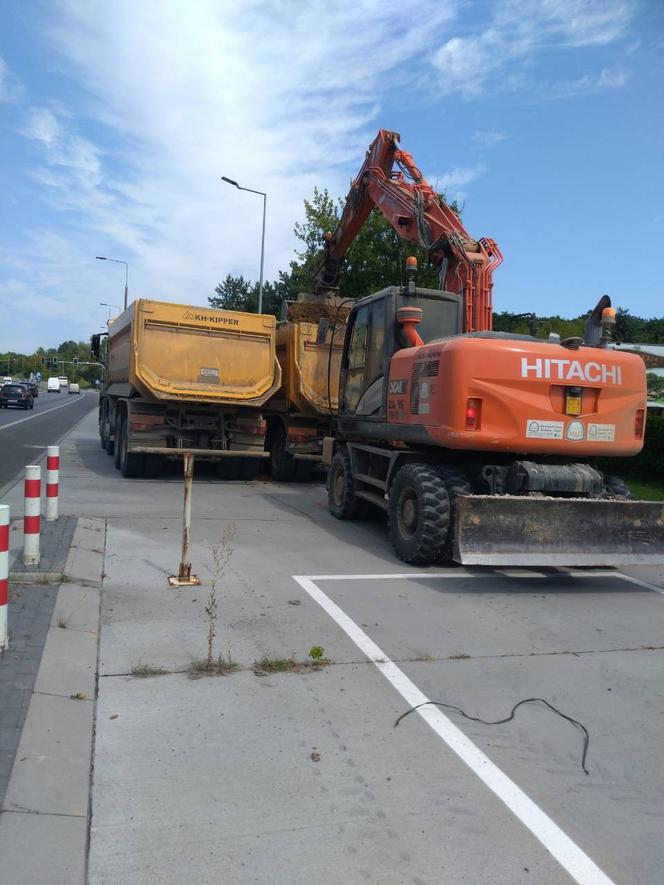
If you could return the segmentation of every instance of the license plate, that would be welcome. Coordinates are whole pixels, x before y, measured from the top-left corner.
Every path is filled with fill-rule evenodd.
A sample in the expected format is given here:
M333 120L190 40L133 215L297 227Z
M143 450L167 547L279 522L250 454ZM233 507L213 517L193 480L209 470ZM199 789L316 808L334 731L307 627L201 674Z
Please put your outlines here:
M578 396L567 396L566 401L566 413L569 415L580 415L582 411L582 397Z

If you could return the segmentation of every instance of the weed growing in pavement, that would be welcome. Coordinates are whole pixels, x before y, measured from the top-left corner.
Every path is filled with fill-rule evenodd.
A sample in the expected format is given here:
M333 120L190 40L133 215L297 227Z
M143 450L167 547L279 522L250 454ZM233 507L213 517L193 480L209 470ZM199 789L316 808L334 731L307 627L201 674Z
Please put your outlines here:
M131 669L131 675L137 678L149 678L167 674L169 672L165 669L160 667L154 667L150 665L138 665Z
M82 692L78 692L70 695L70 699L77 700L82 700L86 699L86 695Z
M205 611L208 621L208 632L207 639L208 647L206 664L210 672L215 666L213 646L216 633L218 614L217 589L233 551L232 543L237 529L236 523L229 523L224 529L220 543L212 548L214 566L211 586ZM217 660L223 660L221 654Z
M207 658L192 661L188 671L190 678L199 678L206 675L219 676L226 676L240 669L239 664L231 659L229 653L229 657L225 658L221 655L211 661Z
M332 663L331 659L327 658L324 653L325 651L322 646L313 646L309 652L309 656L311 659L311 665L315 669L321 668L327 666Z
M68 621L62 617L58 619L57 625L59 628L66 629L68 628Z
M254 663L254 672L266 673L285 672L295 669L297 666L294 657L288 658L274 658L266 654Z

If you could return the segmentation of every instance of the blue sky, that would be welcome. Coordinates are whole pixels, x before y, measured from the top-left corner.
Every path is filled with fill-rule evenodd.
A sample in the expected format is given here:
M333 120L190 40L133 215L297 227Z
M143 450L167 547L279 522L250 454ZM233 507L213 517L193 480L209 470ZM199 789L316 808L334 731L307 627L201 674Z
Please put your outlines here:
M604 293L636 315L664 315L661 263L664 228L664 4L659 0L515 0L497 2L330 0L191 0L187 2L69 0L25 3L0 1L0 350L28 351L69 339L83 339L102 327L108 313L98 302L122 303L124 268L93 260L99 254L128 260L130 295L202 304L227 272L258 278L261 200L220 183L221 174L268 193L266 278L287 267L296 244L291 230L315 184L342 196L379 127L397 130L425 176L465 203L464 221L472 236L490 235L500 243L506 260L495 276L495 308L578 316Z

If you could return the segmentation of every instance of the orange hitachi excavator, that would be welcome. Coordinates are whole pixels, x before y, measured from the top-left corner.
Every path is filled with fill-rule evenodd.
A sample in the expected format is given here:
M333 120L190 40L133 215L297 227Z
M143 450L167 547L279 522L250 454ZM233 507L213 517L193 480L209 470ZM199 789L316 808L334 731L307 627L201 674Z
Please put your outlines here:
M339 519L351 519L366 502L388 511L390 539L399 558L409 563L429 563L448 558L466 564L564 566L664 562L664 503L633 501L627 485L592 465L592 458L635 455L643 446L646 406L645 365L637 356L608 348L615 313L605 295L588 317L584 338L550 339L492 331L492 273L503 257L493 239L471 239L457 215L426 182L410 155L399 148L399 134L381 129L353 183L336 231L326 236L324 255L317 276L317 294L324 299L334 294L348 248L372 209L378 208L401 237L425 248L440 275L440 291L416 286L416 259L407 259L408 285L391 287L353 303L345 332L335 433L324 441L330 512Z

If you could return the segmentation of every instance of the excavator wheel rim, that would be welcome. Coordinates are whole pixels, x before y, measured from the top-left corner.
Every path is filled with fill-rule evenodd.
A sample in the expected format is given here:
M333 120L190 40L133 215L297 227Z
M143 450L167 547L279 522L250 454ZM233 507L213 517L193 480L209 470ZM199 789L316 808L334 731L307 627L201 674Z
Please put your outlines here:
M399 522L399 529L403 536L410 538L414 537L417 528L418 520L418 510L417 499L414 493L411 491L403 495L400 500L397 517Z

